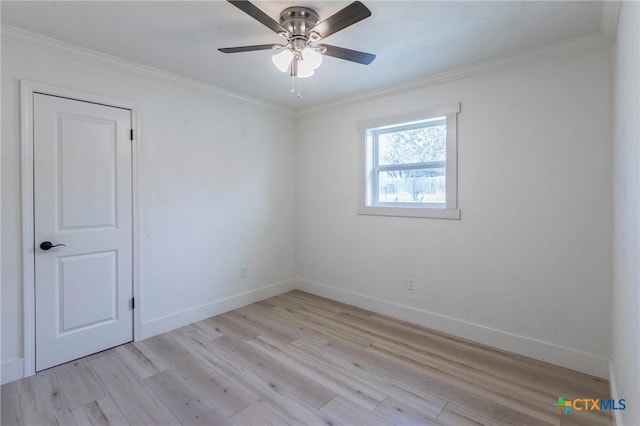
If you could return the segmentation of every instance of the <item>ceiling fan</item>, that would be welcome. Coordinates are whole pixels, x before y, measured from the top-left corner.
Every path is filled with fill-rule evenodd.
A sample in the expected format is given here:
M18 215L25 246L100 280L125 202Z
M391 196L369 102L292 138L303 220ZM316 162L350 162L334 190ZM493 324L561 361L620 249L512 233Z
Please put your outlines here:
M284 72L288 71L293 79L310 77L321 64L323 55L329 56L366 65L370 64L376 56L372 54L326 44L313 44L370 16L371 12L361 1L355 1L333 15L321 22L316 11L306 7L295 6L284 9L280 14L278 23L248 0L227 0L233 5L261 23L285 39L287 44L266 44L217 49L224 53L233 53L264 50L275 50L279 52L272 57L273 62L280 71Z

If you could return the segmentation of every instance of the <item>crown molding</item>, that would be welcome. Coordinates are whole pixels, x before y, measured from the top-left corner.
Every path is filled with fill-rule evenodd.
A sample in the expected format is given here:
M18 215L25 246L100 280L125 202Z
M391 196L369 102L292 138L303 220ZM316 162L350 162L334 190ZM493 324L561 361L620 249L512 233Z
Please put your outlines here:
M299 110L297 115L301 117L322 111L369 101L402 93L458 80L476 75L516 66L539 60L572 54L578 52L613 44L613 39L598 31L591 34L571 39L564 42L540 48L522 51L513 54L500 56L438 73L429 75L425 77L378 90L369 91L366 93L344 98Z
M128 72L152 79L167 81L184 88L207 92L228 97L291 117L298 116L293 110L258 99L247 96L177 74L157 68L145 65L98 51L86 48L4 24L0 28L1 37L3 42L9 42L49 52L53 50L60 54L70 58L84 60L98 65L107 66L116 70Z
M615 41L618 23L619 12L621 3L621 0L606 0L602 2L601 10L600 31L604 36L608 38L613 42Z
M452 69L400 84L340 99L301 109L288 108L233 92L208 83L188 78L177 74L55 39L7 25L2 25L1 30L2 40L19 44L46 51L54 49L61 54L76 59L83 59L97 64L159 80L169 81L181 87L222 95L267 109L291 117L301 117L329 109L345 106L458 80L472 76L543 59L566 55L611 44L614 42L620 4L620 0L611 0L602 2L602 9L600 31L553 45L502 56Z

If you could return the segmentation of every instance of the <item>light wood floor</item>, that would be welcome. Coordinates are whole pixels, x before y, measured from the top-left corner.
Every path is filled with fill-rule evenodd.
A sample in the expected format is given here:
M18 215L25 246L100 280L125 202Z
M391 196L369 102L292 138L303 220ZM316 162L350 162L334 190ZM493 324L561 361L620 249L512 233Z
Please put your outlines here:
M608 412L571 412L565 416L552 407L558 397L609 398L608 382L591 376L465 341L359 309L298 291L294 291L143 341L125 345L41 372L31 377L2 386L2 426L63 424L126 425L178 424L225 425L269 425L302 424L336 426L341 425L507 425L612 425Z

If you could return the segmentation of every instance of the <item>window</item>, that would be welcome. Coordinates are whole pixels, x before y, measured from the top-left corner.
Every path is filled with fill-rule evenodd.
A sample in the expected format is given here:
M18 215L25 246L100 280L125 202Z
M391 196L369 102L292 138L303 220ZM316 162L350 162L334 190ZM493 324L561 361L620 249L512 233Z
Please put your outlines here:
M460 104L375 120L360 125L360 137L362 165L361 170L361 201L359 209L360 214L460 219L460 212L457 207L457 115L460 110Z

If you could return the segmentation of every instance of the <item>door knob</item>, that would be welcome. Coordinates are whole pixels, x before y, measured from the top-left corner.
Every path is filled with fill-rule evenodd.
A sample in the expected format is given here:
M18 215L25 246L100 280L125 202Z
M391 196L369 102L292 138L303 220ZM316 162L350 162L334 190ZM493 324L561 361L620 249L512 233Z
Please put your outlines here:
M64 244L58 244L54 245L50 242L49 241L45 241L40 244L40 248L43 250L49 250L52 248L60 246L67 246Z

